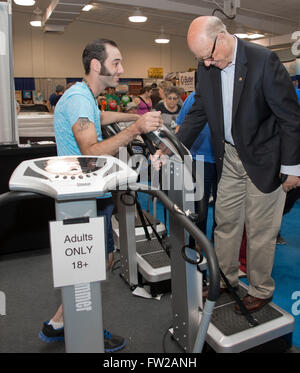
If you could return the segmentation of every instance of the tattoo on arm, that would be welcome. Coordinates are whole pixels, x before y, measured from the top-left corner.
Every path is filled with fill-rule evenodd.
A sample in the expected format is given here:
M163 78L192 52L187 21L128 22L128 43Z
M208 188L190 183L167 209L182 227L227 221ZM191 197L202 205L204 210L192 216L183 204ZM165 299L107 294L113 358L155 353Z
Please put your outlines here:
M88 118L84 117L80 118L79 119L79 130L80 132L85 130L88 129L90 122Z

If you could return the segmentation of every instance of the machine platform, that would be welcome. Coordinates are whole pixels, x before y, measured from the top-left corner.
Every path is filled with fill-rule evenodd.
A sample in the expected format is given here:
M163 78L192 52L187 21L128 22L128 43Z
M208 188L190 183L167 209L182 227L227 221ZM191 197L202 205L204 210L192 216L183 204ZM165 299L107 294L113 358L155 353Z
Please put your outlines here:
M251 314L258 321L259 325L254 327L250 326L248 322L244 316L236 313L234 309L235 302L229 293L223 293L219 298L216 303L208 330L206 341L216 352L222 353L238 353L249 349L277 338L288 335L294 331L294 317L271 302L258 311ZM247 292L247 285L241 282L239 284L238 295L242 298Z

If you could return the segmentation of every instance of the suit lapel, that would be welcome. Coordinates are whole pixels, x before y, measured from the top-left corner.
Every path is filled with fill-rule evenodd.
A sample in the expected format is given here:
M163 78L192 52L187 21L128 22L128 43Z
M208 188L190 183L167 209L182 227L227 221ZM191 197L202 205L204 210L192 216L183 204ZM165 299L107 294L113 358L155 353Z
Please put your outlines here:
M240 99L242 91L243 91L245 81L247 73L247 60L245 52L245 46L243 42L239 39L237 39L238 41L237 51L236 58L235 71L234 84L233 99L232 116L232 120L234 119L236 114Z

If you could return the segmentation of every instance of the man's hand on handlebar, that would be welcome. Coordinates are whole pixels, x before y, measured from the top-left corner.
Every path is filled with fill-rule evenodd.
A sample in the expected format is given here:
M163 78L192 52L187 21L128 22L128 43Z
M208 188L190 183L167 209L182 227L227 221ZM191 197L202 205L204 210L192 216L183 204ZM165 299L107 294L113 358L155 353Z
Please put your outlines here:
M141 116L134 124L141 135L142 134L143 134L157 130L162 126L163 122L160 111L154 111L152 112L148 112Z

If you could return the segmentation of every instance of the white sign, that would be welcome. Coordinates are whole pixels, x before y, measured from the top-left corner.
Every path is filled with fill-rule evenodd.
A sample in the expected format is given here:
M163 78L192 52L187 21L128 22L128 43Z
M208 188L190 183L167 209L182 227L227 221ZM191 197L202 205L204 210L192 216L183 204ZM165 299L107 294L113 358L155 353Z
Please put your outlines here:
M185 92L194 91L195 89L195 71L191 72L179 73L179 86L184 89Z
M6 297L4 292L0 291L0 316L5 316L6 314Z
M104 217L89 218L89 223L64 224L60 221L50 222L50 233L52 257L53 275L54 287L59 287L105 280L106 279L105 230Z

